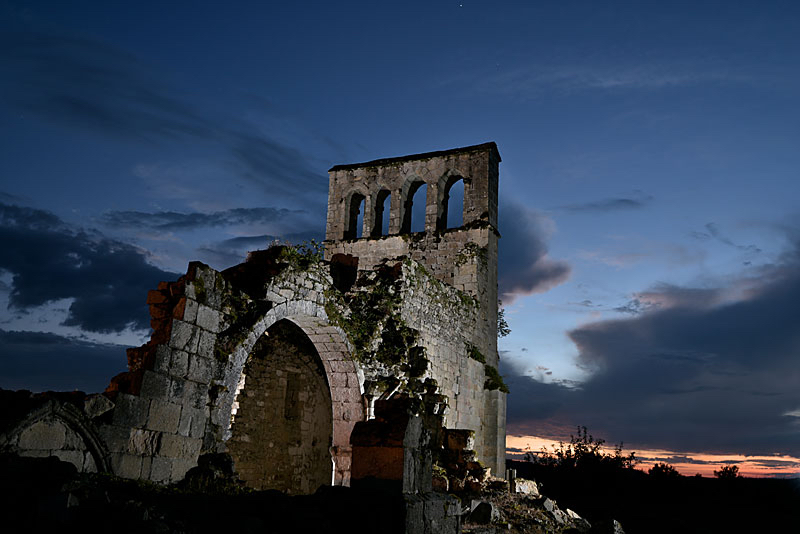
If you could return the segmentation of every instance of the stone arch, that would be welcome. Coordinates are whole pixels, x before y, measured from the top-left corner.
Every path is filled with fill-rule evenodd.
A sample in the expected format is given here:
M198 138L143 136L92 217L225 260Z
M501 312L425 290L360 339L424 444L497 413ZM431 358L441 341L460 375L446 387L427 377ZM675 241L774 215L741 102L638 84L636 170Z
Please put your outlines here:
M273 324L285 319L291 322L302 330L314 346L321 362L330 391L332 434L330 452L332 463L331 484L349 486L352 450L349 441L353 427L359 421L366 420L366 409L362 398L364 378L363 372L350 356L351 352L343 332L339 328L329 324L324 309L316 303L309 301L286 301L275 306L253 327L247 337L231 354L224 381L226 387L212 407L212 422L220 427L223 441L228 441L232 435L232 422L236 414L237 397L246 385L245 364L257 341Z
M425 180L415 175L408 177L401 190L401 218L400 233L411 233L412 214L413 198L418 189L424 185L428 185Z
M11 450L22 456L57 456L60 460L74 464L79 472L111 472L111 464L108 450L105 443L92 423L81 410L70 404L54 400L50 400L41 407L33 411L13 428L0 437L0 449Z
M390 206L391 211L391 190L382 187L376 194L372 196L374 200L372 211L372 228L371 237L379 237L383 235L383 226L384 206L388 197ZM389 228L387 228L386 234L389 235Z
M343 239L356 239L358 236L358 227L357 229L358 216L361 212L361 208L362 202L364 207L362 233L362 237L369 234L365 231L367 224L367 214L368 194L360 189L355 189L346 196L344 205L345 213L344 221L345 225Z
M464 207L466 203L467 192L470 184L470 181L465 174L457 170L449 169L438 179L437 198L437 230L442 231L448 229L448 213L450 192L453 186L460 181L464 184L464 199L461 207L462 215L462 225L465 221L464 212Z

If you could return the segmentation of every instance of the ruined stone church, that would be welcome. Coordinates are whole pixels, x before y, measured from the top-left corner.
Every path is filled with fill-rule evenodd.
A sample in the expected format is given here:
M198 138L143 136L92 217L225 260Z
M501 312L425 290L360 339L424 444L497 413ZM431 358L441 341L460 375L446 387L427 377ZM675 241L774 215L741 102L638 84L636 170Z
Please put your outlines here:
M205 453L229 453L238 477L254 489L277 489L292 494L311 494L321 485L347 485L364 478L402 479L404 488L430 488L430 480L410 481L408 454L436 459L435 449L443 447L440 433L411 439L413 422L421 418L465 438L483 466L504 475L506 389L497 371L498 150L494 142L467 147L330 168L326 239L319 248L278 246L250 253L246 262L220 272L196 261L178 281L162 283L148 295L153 335L145 346L128 350L128 371L113 378L105 393L92 395L51 395L32 400L0 436L0 449L28 456L57 456L84 471L104 471L123 477L166 483L180 481ZM451 187L463 181L463 225L449 229L447 215ZM424 231L411 233L413 193L426 185ZM396 421L382 412L391 400L400 398L411 415ZM388 231L383 233L384 207L388 206Z

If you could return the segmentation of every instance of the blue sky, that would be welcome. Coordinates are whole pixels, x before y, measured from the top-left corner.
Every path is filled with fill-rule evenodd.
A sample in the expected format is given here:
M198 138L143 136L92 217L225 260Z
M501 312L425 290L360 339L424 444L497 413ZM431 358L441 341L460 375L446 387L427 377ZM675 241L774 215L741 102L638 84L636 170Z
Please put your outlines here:
M223 269L276 238L294 240L323 237L329 166L495 141L501 151L501 285L512 334L501 341L503 369L514 391L509 398L509 433L562 438L580 423L607 440L680 451L800 455L800 345L794 296L800 296L798 183L800 124L800 9L793 2L453 2L233 3L187 2L155 3L0 1L0 238L0 387L100 389L125 363L123 345L137 345L147 336L146 291L160 280L176 278L194 258Z

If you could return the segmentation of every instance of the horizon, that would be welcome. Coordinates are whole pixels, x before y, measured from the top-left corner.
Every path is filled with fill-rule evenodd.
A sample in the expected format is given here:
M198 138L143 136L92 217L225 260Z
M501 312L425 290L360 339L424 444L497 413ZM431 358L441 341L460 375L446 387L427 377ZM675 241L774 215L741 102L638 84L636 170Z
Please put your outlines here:
M499 287L511 334L499 340L500 370L509 386L507 450L518 454L523 440L567 440L577 425L655 458L676 458L682 471L716 469L740 458L750 476L800 476L800 354L795 303L800 295L800 105L800 5L746 2L733 6L561 3L412 2L397 6L310 2L299 6L175 4L168 8L150 1L121 6L95 1L74 5L2 0L0 102L0 244L6 252L0 260L0 388L100 391L126 365L125 348L138 346L149 338L148 290L181 275L193 259L223 270L276 240L296 243L324 237L329 167L494 142L500 150Z

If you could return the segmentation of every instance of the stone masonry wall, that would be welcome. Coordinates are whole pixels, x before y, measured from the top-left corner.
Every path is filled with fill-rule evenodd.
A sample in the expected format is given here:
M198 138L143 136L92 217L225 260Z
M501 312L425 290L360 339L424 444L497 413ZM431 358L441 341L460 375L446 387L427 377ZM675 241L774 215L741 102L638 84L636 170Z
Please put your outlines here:
M334 167L329 172L329 191L325 257L330 260L339 255L356 258L359 270L370 270L386 259L409 257L423 265L436 279L473 297L479 305L474 317L464 320L453 309L437 314L438 308L429 309L430 302L404 303L404 319L421 333L421 344L426 347L431 365L431 373L451 402L448 425L476 430L480 438L476 446L480 458L502 476L505 459L505 393L483 390L485 377L483 364L468 356L472 351L463 347L470 344L485 362L496 369L498 363L497 338L498 185L500 156L493 142L470 147ZM450 187L460 179L464 184L463 227L447 230L446 215ZM425 232L409 233L413 194L420 184L427 184ZM386 195L390 195L389 235L381 236L381 209ZM356 239L355 223L363 200L363 238Z
M490 228L466 229L462 228L450 230L443 234L416 234L342 241L326 243L326 257L330 258L337 254L344 254L357 257L359 269L370 269L388 258L409 257L423 265L437 279L475 298L481 304L478 319L471 324L474 341L491 365L497 366L497 286L496 282L497 234Z
M219 367L214 355L216 336L220 331L222 296L225 290L225 282L215 271L197 263L192 263L184 280L172 315L153 335L154 339L162 342L143 347L150 354L134 372L142 374L137 388L137 381L116 380L110 389L115 405L111 422L99 428L109 448L113 472L122 477L147 479L156 482L170 482L181 480L187 471L196 464L197 457L204 448L209 416L209 395L212 388L212 377ZM213 437L207 436L205 450L212 449ZM159 298L152 294L148 299L152 307Z
M0 432L0 452L12 452L24 457L44 457L55 456L60 460L74 465L79 472L95 472L108 470L108 454L102 439L97 432L92 420L105 414L113 407L113 403L100 394L85 396L82 392L32 394L26 391L4 392L0 395L5 417L3 423L14 421L13 413L23 417Z
M332 437L331 405L330 392L321 363L312 343L300 329L287 321L280 321L259 339L245 368L245 383L238 399L228 447L240 478L251 487L258 489L279 489L294 494L306 494L314 492L319 486L331 483L332 467L330 449Z
M318 268L299 270L288 266L277 276L262 277L261 286L250 288L262 294L253 299L232 284L236 273L220 273L202 264L193 263L183 279L175 308L153 337L161 342L135 350L147 356L135 359L141 364L128 373L141 378L117 377L110 388L115 404L111 423L101 425L99 430L109 448L112 470L120 476L164 482L179 481L196 462L200 453L226 451L231 432L232 414L239 394L247 395L245 367L257 340L274 324L283 319L289 319L307 333L321 359L328 382L332 407L334 483L348 483L350 458L349 433L354 423L365 418L358 370L350 358L341 331L325 323L324 288L330 285L330 277ZM325 481L331 483L331 471L327 469Z
M491 361L487 354L494 345L487 343L485 335L480 327L483 323L480 305L477 300L430 276L421 265L409 261L404 266L406 285L402 302L404 319L408 325L420 331L420 344L425 347L430 363L430 376L436 380L439 386L439 392L448 397L449 409L443 424L449 428L474 429L479 435L490 434L493 441L479 441L475 447L478 457L497 474L504 466L497 458L496 437L497 427L484 423L495 417L492 405L487 407L485 399L495 392L485 390L486 377L483 365ZM485 362L479 361L480 356L484 356Z

